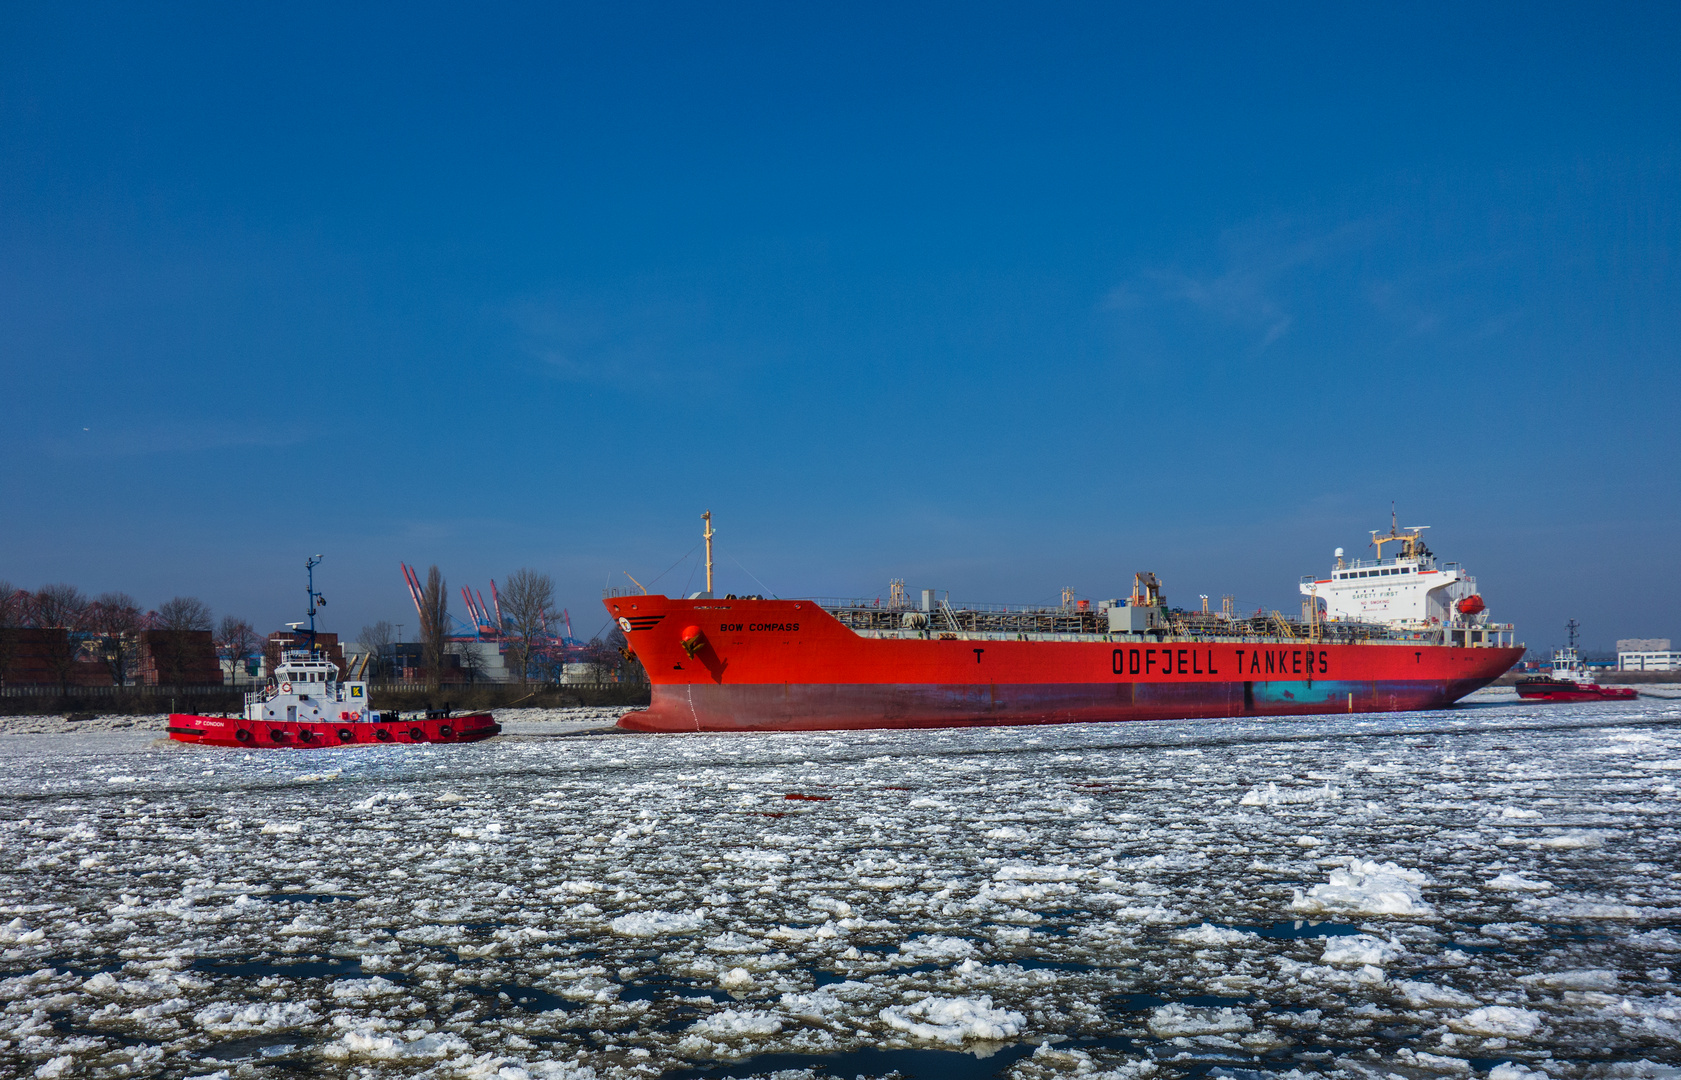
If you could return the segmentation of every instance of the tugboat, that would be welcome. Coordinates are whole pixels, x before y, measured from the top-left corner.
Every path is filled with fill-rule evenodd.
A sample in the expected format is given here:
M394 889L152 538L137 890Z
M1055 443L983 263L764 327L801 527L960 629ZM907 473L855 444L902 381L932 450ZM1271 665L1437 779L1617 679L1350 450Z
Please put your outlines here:
M286 748L313 749L356 744L439 743L477 742L500 733L501 728L488 712L451 717L447 710L432 710L405 721L398 712L376 713L369 711L366 682L342 679L337 665L317 647L313 613L324 602L313 589L313 569L322 556L308 559L310 612L309 648L285 651L263 690L245 695L244 716L237 718L170 713L166 730L170 738L186 743L241 748Z
M1593 681L1582 667L1576 645L1578 625L1573 619L1568 622L1569 644L1568 648L1555 650L1549 674L1539 674L1518 680L1514 687L1521 698L1540 701L1569 702L1635 699L1638 695L1633 688L1603 687Z

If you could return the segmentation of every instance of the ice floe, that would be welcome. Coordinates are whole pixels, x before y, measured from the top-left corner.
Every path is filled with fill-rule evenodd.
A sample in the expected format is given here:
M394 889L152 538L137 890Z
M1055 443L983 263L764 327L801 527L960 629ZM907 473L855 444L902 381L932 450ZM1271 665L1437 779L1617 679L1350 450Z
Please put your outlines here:
M1367 934L1328 937L1320 959L1321 963L1338 966L1382 966L1403 956L1408 950L1392 937L1386 940Z
M885 1007L878 1014L889 1028L904 1032L915 1039L957 1045L973 1040L999 1041L1016 1036L1026 1028L1026 1018L1020 1013L995 1007L989 994L973 998L929 997L910 1005Z
M1220 946L1256 942L1259 936L1253 932L1220 927L1205 923L1194 928L1173 934L1174 940L1192 944Z
M675 912L653 911L632 913L613 918L609 924L614 933L629 937L656 937L661 935L694 932L706 926L706 919L703 912Z
M207 1031L219 1035L274 1031L299 1027L316 1022L320 1017L309 1005L298 1002L266 1003L237 1003L221 1002L205 1007L194 1014L193 1021Z
M1431 881L1427 874L1388 862L1365 861L1355 858L1349 860L1346 867L1331 871L1327 883L1314 886L1304 894L1297 889L1291 906L1294 910L1311 913L1352 913L1405 916L1428 916L1434 914L1434 908L1424 900L1419 887Z
M1490 889L1518 892L1545 892L1554 889L1550 881L1527 879L1518 874L1508 873L1501 873L1487 883Z
M1189 1008L1176 1002L1154 1009L1148 1021L1148 1027L1152 1034L1164 1038L1245 1032L1253 1030L1254 1023L1247 1013L1230 1007L1212 1008Z
M1279 788L1276 782L1270 782L1263 788L1253 788L1239 800L1240 805L1266 807L1322 803L1341 799L1341 790L1327 785L1317 788Z
M1482 1035L1519 1038L1526 1038L1535 1034L1543 1024L1542 1015L1530 1009L1500 1005L1493 1005L1479 1008L1450 1021L1449 1025L1456 1030Z

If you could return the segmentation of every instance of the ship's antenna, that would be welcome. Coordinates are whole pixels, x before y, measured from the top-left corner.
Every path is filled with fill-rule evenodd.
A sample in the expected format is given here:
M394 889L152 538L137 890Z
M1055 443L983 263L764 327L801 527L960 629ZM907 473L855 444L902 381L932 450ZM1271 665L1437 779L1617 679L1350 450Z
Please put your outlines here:
M1567 622L1569 646L1573 653L1577 647L1579 625L1576 620L1572 619Z
M710 598L713 594L713 583L714 571L712 542L715 534L712 525L712 515L709 509L702 516L705 523L703 535L706 547L706 595Z

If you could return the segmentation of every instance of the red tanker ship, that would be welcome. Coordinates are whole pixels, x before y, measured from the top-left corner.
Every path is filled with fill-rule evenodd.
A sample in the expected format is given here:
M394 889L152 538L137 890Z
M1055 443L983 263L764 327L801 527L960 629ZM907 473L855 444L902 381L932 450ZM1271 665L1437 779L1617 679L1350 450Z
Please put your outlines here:
M915 606L896 581L888 603L711 595L711 524L707 514L707 590L685 599L653 594L611 595L603 599L653 683L651 705L620 720L621 728L648 731L749 731L1002 725L1415 710L1444 707L1498 678L1524 654L1509 625L1490 622L1474 582L1453 563L1440 568L1420 538L1423 527L1374 538L1378 559L1345 561L1340 548L1331 577L1303 579L1306 614L1299 621L1274 613L1241 619L1230 612L1169 610L1153 574L1138 574L1131 597L1092 605L1069 598L1058 608L953 607L926 589ZM1385 560L1382 547L1399 543L1402 553Z

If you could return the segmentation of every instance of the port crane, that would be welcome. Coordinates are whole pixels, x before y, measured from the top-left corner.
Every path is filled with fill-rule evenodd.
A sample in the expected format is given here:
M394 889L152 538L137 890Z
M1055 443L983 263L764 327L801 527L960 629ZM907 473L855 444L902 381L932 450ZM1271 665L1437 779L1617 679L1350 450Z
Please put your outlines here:
M491 601L486 605L482 592L463 585L460 591L468 617L465 621L448 612L445 640L452 643L487 642L496 644L498 652L506 656L509 650L511 630L501 611L499 593L495 581L490 579ZM539 633L532 642L531 661L533 677L558 681L565 664L581 662L586 643L575 639L568 610L562 609L556 626L544 619ZM414 567L400 562L402 575L418 616L423 610L425 591Z

